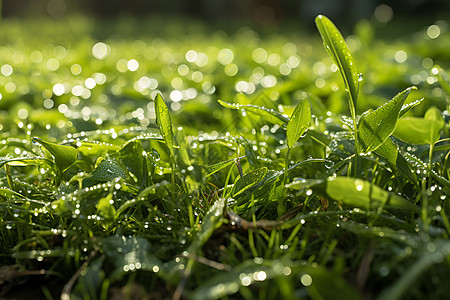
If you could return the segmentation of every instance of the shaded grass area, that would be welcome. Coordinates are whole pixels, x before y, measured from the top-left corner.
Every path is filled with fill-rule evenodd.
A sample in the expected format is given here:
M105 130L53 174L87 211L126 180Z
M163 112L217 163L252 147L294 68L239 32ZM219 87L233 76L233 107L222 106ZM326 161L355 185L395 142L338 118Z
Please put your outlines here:
M350 118L346 93L337 68L322 46L319 34L258 32L248 27L224 31L213 30L202 24L172 21L167 23L118 21L116 30L107 23L78 17L61 23L37 21L3 21L1 36L0 118L0 278L2 297L19 297L26 286L42 298L62 297L102 299L131 297L155 299L268 298L356 299L367 298L445 298L449 271L449 126L448 47L450 39L442 20L389 43L377 37L379 24L364 21L355 26L355 33L345 40L364 79L360 84L355 119ZM383 110L369 111L388 103L396 113L387 117ZM360 132L359 148L355 159L355 130ZM430 38L429 27L438 26L440 35ZM309 117L311 122L294 123ZM393 121L395 129L385 129Z

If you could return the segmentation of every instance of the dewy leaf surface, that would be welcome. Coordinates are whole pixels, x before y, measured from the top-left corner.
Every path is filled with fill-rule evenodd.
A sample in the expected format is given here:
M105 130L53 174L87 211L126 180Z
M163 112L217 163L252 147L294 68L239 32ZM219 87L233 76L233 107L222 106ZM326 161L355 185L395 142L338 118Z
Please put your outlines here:
M416 100L413 102L403 105L399 114L399 118L400 118L405 115L408 111L420 104L421 104L424 99L425 98L421 98L421 99Z
M113 180L113 179L121 177L126 179L127 175L126 171L123 166L120 165L120 163L114 160L109 158L105 158L100 162L96 168L92 173L91 179L102 182L107 181Z
M61 145L45 141L37 137L33 137L32 140L40 144L47 150L51 153L55 160L56 165L61 172L63 172L69 168L77 159L78 154L76 149L70 146Z
M349 106L353 118L356 114L356 105L359 83L359 78L354 60L346 43L342 35L333 22L325 16L319 15L315 18L315 22L323 41L324 46L331 58L338 68L342 77L349 96Z
M230 165L236 161L236 159L231 159L224 161L211 165L207 167L209 174L208 172L207 176L210 176L215 173ZM240 159L244 158L246 156L241 156Z
M173 133L172 122L168 108L163 99L160 93L158 93L155 98L154 103L155 101L156 121L158 126L159 126L161 134L172 156L174 155L173 149L174 137Z
M413 173L411 168L408 163L403 156L401 152L400 153L397 146L389 137L383 144L374 151L376 154L384 158L390 164L391 168L396 169L402 173L402 174L412 182L417 182L417 179L414 171Z
M234 186L233 191L233 195L234 197L244 192L255 185L262 180L263 180L268 171L267 167L261 167L263 168L256 169L251 171L247 173L241 178L238 179Z
M379 207L396 208L417 209L415 205L403 198L395 194L389 192L366 180L337 176L339 177L331 177L321 184L320 184L312 188L330 198L351 207L356 207L368 210L372 209L376 209Z
M404 103L410 92L414 87L405 90L398 94L392 99L373 111L370 111L361 118L358 125L359 129L359 143L360 149L357 151L364 152L373 151L382 145L394 131L396 126L399 115Z
M288 148L292 148L296 142L306 131L309 125L311 117L311 113L310 106L308 98L303 98L297 105L295 108L287 125L287 133L286 131L287 138L287 142Z
M288 118L279 112L275 110L264 107L253 105L243 105L235 103L231 103L225 102L221 100L218 100L219 104L227 108L238 110L236 109L243 109L258 115L267 121L282 126L288 122L289 120Z

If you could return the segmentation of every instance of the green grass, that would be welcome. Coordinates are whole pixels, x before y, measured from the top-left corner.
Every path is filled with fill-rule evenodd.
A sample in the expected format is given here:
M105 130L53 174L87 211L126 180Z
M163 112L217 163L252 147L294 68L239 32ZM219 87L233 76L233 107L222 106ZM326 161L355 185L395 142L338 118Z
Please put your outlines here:
M171 22L163 26L155 19L140 24L118 20L118 25L79 17L61 21L1 21L0 130L0 297L20 297L20 290L31 290L39 298L106 299L112 298L199 299L298 299L403 299L444 298L448 294L447 279L450 274L449 172L449 81L448 76L450 36L441 20L439 37L429 38L426 28L387 42L377 35L382 25L363 21L356 25L354 34L335 35L340 31L325 18L316 20L321 34L290 30L284 35L241 28L234 31L217 30L194 22ZM319 36L332 51L325 51Z

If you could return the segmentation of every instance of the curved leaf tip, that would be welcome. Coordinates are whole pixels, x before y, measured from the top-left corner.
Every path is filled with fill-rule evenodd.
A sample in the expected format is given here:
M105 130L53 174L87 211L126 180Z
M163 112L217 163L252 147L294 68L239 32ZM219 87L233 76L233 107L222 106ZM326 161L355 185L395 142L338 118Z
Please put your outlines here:
M76 149L70 146L62 145L57 144L45 141L37 137L32 137L32 141L39 143L43 147L54 157L55 163L59 170L63 172L69 168L77 159L78 153Z
M174 142L174 138L172 125L172 121L170 115L169 110L161 94L158 92L154 100L155 105L156 117L156 122L160 129L161 134L172 156L174 155L173 150Z
M342 35L337 27L330 19L323 15L318 15L315 19L316 26L322 38L324 47L335 64L338 68L344 83L348 95L350 111L353 118L356 119L356 109L357 97L359 90L359 83L362 79L362 76L358 73L355 62L347 45Z

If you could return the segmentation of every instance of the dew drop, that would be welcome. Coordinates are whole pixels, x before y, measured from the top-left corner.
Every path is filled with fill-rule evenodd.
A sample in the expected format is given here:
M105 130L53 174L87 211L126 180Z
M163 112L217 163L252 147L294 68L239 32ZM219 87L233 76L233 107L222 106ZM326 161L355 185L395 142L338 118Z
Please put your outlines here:
M389 269L387 266L382 266L381 268L380 266L379 272L381 276L386 277L389 273L390 270Z
M310 286L312 283L312 277L308 274L303 274L300 279L301 283L305 286Z
M334 162L329 160L325 160L325 166L327 169L331 169L334 165Z
M364 77L363 79L363 75L364 74L360 73L357 75L358 79L359 82L363 81Z

